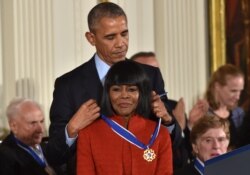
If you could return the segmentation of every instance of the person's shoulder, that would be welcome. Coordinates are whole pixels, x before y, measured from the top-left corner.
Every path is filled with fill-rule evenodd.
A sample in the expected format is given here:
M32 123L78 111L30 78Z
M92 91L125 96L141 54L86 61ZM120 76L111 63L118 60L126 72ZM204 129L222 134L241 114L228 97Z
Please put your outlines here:
M11 133L9 134L5 137L0 145L1 146L6 146L13 145L14 141L13 140L13 136Z
M14 153L13 152L12 148L7 145L3 144L1 144L0 147L0 155L3 156L3 155L7 156L8 155L9 157L10 153Z
M100 117L98 118L90 124L84 128L85 129L80 130L79 135L86 133L89 134L94 134L99 131L96 130L102 130L104 124L105 126L106 124Z
M14 156L16 150L16 146L13 142L11 138L11 135L8 135L3 141L0 145L0 157L13 157L13 154Z
M81 78L85 75L89 75L88 74L92 68L93 67L94 69L94 60L92 57L91 59L75 68L72 70L58 77L57 77L56 81L72 81L73 79L77 79Z
M236 107L232 110L232 112L233 114L244 115L245 112L244 112L243 108L242 108L238 106Z

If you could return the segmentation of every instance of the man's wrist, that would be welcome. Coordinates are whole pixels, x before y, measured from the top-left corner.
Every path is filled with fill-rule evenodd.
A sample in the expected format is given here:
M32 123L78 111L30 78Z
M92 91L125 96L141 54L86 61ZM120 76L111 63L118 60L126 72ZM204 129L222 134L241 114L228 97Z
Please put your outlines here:
M69 136L68 131L67 132L68 125L66 125L65 129L66 143L70 148L76 140L76 139L78 136L77 134L77 136L73 138Z
M69 124L71 123L68 124L66 130L67 128L67 131L69 138L73 138L77 137L78 133L78 131L73 127L71 127L73 126Z
M171 115L170 120L166 121L162 121L162 124L166 126L170 126L176 123L175 122L175 121L173 117Z

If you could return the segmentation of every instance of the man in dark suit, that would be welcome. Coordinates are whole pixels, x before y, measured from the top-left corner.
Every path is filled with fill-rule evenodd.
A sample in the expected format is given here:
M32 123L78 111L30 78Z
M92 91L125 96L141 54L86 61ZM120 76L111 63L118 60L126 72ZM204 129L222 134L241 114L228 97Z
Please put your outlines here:
M91 11L88 16L88 21L89 31L85 35L90 44L96 47L96 52L90 60L71 71L56 79L50 114L51 123L49 131L49 143L46 151L49 157L49 161L54 165L58 165L66 162L67 161L72 165L73 169L67 174L75 174L75 142L78 132L93 122L96 118L100 116L100 110L99 105L103 91L102 83L109 68L115 63L126 59L126 55L128 48L129 33L127 25L127 18L125 13L118 5L108 2L97 4ZM167 101L166 94L164 88L164 83L159 69L151 66L140 64L146 71L151 81L152 88L154 89L152 106L156 116L161 117L164 123L162 124L171 125L170 131L172 132L173 144L178 144L178 137L181 137L181 130L179 126L167 111L162 101L159 99L161 94L163 101ZM167 110L171 113L171 108Z
M43 175L54 174L54 171L49 167L45 157L44 157L42 149L40 144L44 133L44 116L40 107L37 103L31 100L27 99L14 99L9 105L7 109L7 115L10 128L11 132L3 141L0 146L0 175Z

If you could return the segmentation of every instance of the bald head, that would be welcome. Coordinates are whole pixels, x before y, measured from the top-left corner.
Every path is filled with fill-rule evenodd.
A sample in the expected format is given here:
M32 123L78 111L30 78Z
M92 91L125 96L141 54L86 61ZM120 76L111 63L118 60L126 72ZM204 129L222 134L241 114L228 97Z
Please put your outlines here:
M131 60L133 60L142 64L145 64L150 65L155 67L159 67L159 64L156 58L156 55L152 52L140 52L136 54L131 57Z
M10 128L16 139L29 146L35 147L38 144L40 144L44 133L44 116L39 104L34 101L30 99L20 98L11 101L6 111L9 123Z

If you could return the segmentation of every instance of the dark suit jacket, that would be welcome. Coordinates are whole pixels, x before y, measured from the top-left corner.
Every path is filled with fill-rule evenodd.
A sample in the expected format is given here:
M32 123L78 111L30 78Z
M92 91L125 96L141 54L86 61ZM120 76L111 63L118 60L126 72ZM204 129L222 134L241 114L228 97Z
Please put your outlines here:
M0 146L0 174L3 175L48 175L44 169L44 168L40 166L34 158L26 151L17 145L14 140L12 134L9 134L3 141Z
M89 61L69 72L56 79L55 84L53 96L53 101L51 106L50 115L51 124L49 130L49 137L50 137L47 149L48 158L51 165L55 165L63 163L68 160L75 166L72 159L67 159L70 157L75 155L75 144L69 148L66 144L65 131L65 127L68 122L71 118L76 112L83 103L90 99L96 99L100 104L103 88L95 65L94 56ZM140 64L144 69L150 78L151 82L152 88L159 94L165 93L164 86L164 82L161 74L159 69L151 66ZM181 136L181 131L178 124L175 134L173 140L178 140Z
M240 147L250 144L250 109L247 110L249 111L247 111L243 120L243 122L241 126L239 127L238 142L237 147Z
M192 163L190 164L189 164L183 167L182 169L174 170L174 175L201 175L195 168L193 163Z

